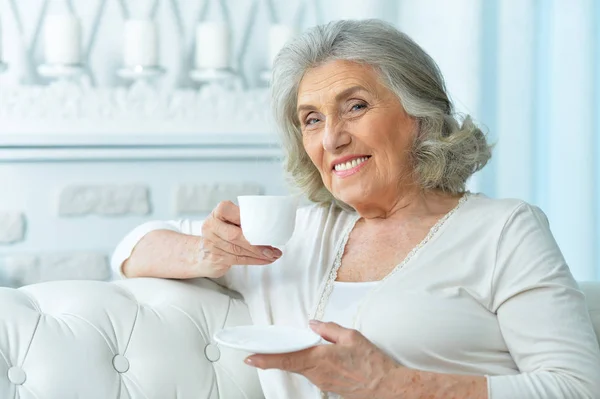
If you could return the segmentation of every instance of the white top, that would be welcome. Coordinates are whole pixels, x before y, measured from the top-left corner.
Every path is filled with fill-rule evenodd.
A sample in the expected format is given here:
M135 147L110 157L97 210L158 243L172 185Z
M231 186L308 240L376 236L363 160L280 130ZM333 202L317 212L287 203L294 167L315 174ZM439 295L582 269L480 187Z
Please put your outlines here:
M341 282L335 281L333 285L333 289L329 298L322 321L333 322L347 328L352 328L355 316L358 310L359 305L371 289L375 288L379 283L378 281L370 282ZM302 398L306 397L310 398L313 393L312 387L308 387L311 388L299 393L297 397ZM338 399L339 395L329 393L329 399Z
M593 398L600 392L600 351L583 296L572 276L550 231L546 217L540 209L518 200L494 200L481 195L470 195L467 201L452 213L436 232L402 268L397 268L363 298L353 326L402 365L414 369L442 373L487 375L489 399ZM305 327L314 314L343 236L358 221L358 216L332 207L312 206L298 209L295 233L279 260L268 266L235 266L216 282L243 294L254 323L287 325ZM275 370L258 370L266 399L276 399L290 397L319 398L319 391L302 376ZM153 222L135 228L117 247L112 258L113 267L118 270L139 239L150 230L164 228L188 234L200 235L202 221Z
M366 296L370 290L374 289L379 283L379 281L369 282L340 282L336 281L327 304L322 321L334 322L346 328L352 328L355 316L358 310L359 305Z

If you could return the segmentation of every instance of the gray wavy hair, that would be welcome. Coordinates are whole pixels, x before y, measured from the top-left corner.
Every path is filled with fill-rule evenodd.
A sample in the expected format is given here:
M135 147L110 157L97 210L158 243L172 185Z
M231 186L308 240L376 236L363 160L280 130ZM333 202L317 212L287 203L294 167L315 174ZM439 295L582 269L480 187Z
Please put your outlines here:
M334 198L324 185L319 172L304 149L300 124L296 111L298 87L304 75L309 69L333 60L346 60L370 65L379 74L383 84L396 94L407 113L416 119L418 128L412 152L415 178L423 189L435 189L454 194L464 193L467 179L474 173L483 168L491 156L491 149L483 133L467 115L459 121L446 91L445 83L437 65L429 55L409 37L389 24L379 20L341 20L312 28L288 43L278 54L274 63L271 90L273 112L284 150L284 167L289 179L310 200L317 203L334 203L346 209L347 205Z

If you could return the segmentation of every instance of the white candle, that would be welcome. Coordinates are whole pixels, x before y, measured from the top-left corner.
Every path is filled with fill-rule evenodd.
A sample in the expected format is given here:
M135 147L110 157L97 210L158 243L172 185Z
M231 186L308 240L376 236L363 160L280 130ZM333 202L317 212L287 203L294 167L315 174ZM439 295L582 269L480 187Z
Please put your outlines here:
M196 41L195 64L197 68L229 68L229 54L230 50L229 41L229 32L228 28L225 24L212 22L205 22L198 24L196 30Z
M124 60L125 66L132 68L137 66L150 67L158 65L158 53L157 30L156 25L153 21L147 20L130 20L125 23L124 52Z
M272 66L275 58L281 49L295 34L295 30L291 27L286 25L276 24L270 27L269 32L269 39L268 43L269 55L269 66Z
M46 17L44 29L44 50L46 62L50 64L79 64L81 61L81 25L78 17L71 15L54 15Z

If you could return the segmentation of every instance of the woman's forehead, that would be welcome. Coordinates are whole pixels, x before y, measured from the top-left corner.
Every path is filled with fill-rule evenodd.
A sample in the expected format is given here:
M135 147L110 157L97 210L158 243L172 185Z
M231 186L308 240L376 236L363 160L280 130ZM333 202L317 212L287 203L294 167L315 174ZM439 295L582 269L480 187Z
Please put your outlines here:
M349 91L356 91L360 88L369 92L376 92L381 89L378 75L373 68L367 65L349 61L337 60L309 69L305 74L299 85L298 92L298 105L308 102L316 102L333 101L343 93Z

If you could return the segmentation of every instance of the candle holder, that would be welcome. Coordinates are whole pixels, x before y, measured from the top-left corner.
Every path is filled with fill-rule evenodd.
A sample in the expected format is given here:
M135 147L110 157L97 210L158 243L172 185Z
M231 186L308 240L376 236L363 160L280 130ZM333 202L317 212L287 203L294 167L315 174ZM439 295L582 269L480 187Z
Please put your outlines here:
M117 71L117 75L123 79L131 81L151 81L165 74L165 69L159 66L150 66L152 67L138 65L134 67L126 67L122 68Z
M85 67L81 64L43 64L38 66L37 70L40 75L44 77L49 78L61 80L70 80L75 79L82 75L85 71Z
M268 60L264 70L260 71L259 80L268 85L271 83L272 73L272 67L278 54L281 50L296 34L296 29L293 25L273 24L269 27L268 36Z
M201 68L190 71L190 78L197 83L209 85L218 85L230 89L238 88L241 83L239 74L230 68Z

